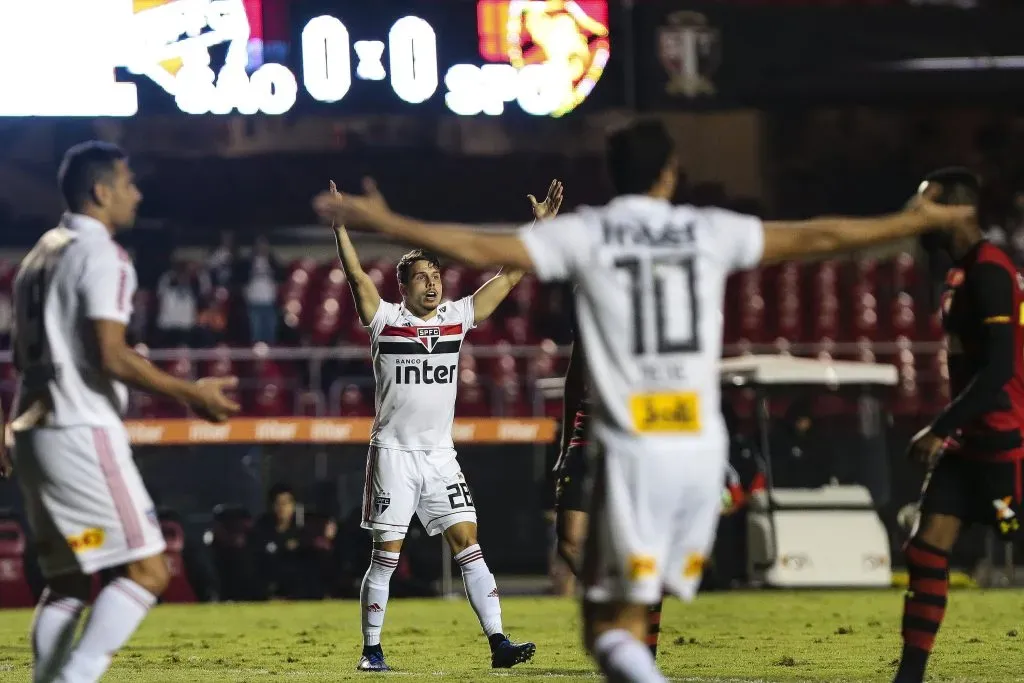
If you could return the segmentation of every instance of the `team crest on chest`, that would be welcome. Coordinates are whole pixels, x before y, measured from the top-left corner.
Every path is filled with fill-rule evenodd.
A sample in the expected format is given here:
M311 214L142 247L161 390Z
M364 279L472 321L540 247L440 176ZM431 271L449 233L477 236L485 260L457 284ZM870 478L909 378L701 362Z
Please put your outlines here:
M439 327L418 327L417 332L418 338L421 344L429 351L433 351L434 346L441 336L441 331Z

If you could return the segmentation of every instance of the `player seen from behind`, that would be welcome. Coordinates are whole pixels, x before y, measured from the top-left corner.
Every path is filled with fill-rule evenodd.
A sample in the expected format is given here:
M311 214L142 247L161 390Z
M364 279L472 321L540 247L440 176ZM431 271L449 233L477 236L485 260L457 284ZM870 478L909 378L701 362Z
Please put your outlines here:
M643 640L647 629L646 614L666 590L687 600L694 597L705 557L710 550L719 514L728 455L728 440L720 409L718 366L722 343L722 309L727 275L759 264L852 250L937 229L953 229L975 218L971 208L941 206L921 197L903 212L876 218L825 218L795 222L769 222L719 209L672 205L678 178L678 159L666 128L658 121L638 121L610 135L607 161L617 197L604 207L580 209L515 234L492 233L466 226L429 224L395 214L371 196L321 194L313 206L325 218L376 231L479 267L503 266L535 272L542 281L569 281L575 284L580 338L585 348L587 380L594 406L589 437L596 457L587 546L584 556L584 642L607 678L613 681L665 681Z
M128 395L127 386L181 401L203 418L218 423L237 413L240 407L222 393L236 385L234 377L186 382L158 370L125 343L125 329L131 315L137 276L130 258L113 239L116 232L132 227L141 198L123 150L104 143L86 143L69 149L59 170L59 184L68 209L59 226L45 233L22 262L13 287L15 325L12 345L18 376L17 400L12 413L13 455L25 501L26 514L35 537L40 567L47 582L32 622L33 680L88 683L99 680L116 654L136 630L169 581L162 534L155 508L132 458L129 436L122 421ZM92 575L109 569L115 577L99 592L80 637L75 637L90 592Z
M507 668L531 659L536 649L534 643L512 643L504 634L497 586L477 541L477 518L473 498L457 461L451 434L454 417L460 347L467 332L491 315L524 275L520 270L503 271L480 287L473 295L443 303L442 280L438 258L417 249L404 255L396 268L403 300L399 305L382 301L371 278L363 271L342 221L334 227L341 262L348 279L359 317L369 331L376 387L376 410L365 474L362 527L372 531L374 549L360 592L364 647L358 668L365 671L388 671L380 641L388 599L390 578L398 564L400 551L412 516L416 513L429 535L443 533L462 572L467 595L489 641L493 668ZM537 220L556 216L562 200L562 185L554 180L543 203L530 197ZM364 181L367 199L386 213L387 205L371 180ZM332 181L331 196L338 196Z
M1009 256L999 247L984 239L978 225L967 225L956 231L924 235L920 241L931 262L930 270L944 281L940 312L948 344L949 383L953 400L931 425L914 436L909 451L912 458L931 467L922 492L919 522L905 548L910 587L905 598L902 625L903 650L895 683L921 683L932 646L944 615L947 601L949 555L962 527L974 523L990 525L1004 541L1020 540L1024 415L1024 281ZM950 168L930 174L921 189L942 203L971 206L978 204L981 188L979 178L966 169Z

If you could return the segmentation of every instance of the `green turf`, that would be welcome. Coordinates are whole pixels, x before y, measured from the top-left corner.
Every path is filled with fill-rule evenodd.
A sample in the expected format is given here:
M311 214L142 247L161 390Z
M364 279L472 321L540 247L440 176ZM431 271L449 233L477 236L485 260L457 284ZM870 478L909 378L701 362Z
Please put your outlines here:
M887 591L803 593L762 592L703 595L689 607L670 600L665 609L659 664L674 681L890 681L897 653L900 593ZM144 682L342 681L371 679L378 674L358 674L353 670L359 653L359 617L357 604L349 602L243 604L157 607L130 645L117 658L106 680ZM510 679L518 681L596 680L579 644L577 609L571 601L556 599L505 599L504 621L513 638L534 640L539 647L535 660L510 671L491 672L487 647L466 601L392 601L383 639L390 663L398 672L384 677L404 682L454 679L464 683ZM993 683L1024 682L1024 593L1013 591L962 591L953 592L931 671L933 681ZM30 613L25 611L0 611L0 681L28 681L30 650L26 636Z

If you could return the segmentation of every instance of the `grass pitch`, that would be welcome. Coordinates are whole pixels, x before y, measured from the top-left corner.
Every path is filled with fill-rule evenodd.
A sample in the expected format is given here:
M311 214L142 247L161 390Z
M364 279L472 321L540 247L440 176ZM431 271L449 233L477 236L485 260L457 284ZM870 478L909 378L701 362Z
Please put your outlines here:
M396 600L389 603L384 643L393 674L361 674L354 671L360 648L358 605L351 602L162 606L155 609L131 643L116 659L106 680L133 682L363 681L377 676L403 683L452 679L465 683L480 681L593 681L598 678L579 644L578 608L569 599L504 599L504 622L514 639L535 641L539 648L534 661L510 670L492 672L485 640L466 600ZM692 606L670 601L665 607L659 663L672 680L693 682L890 681L898 654L901 595L895 591L873 592L763 592L702 595ZM931 669L931 681L993 683L1024 682L1024 593L1016 591L962 591L954 591ZM0 611L0 681L29 681L31 653L26 634L31 614L26 611Z

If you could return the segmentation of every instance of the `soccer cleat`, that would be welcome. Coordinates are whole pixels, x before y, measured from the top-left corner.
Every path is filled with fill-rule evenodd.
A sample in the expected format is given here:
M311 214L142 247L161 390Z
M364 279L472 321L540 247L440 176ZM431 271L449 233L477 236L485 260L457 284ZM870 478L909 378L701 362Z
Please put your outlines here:
M507 637L492 649L492 668L510 668L518 664L524 663L532 659L536 651L536 646L533 642L519 643L512 643Z
M392 671L386 664L383 652L380 646L374 647L366 647L357 666L357 671L379 672Z

